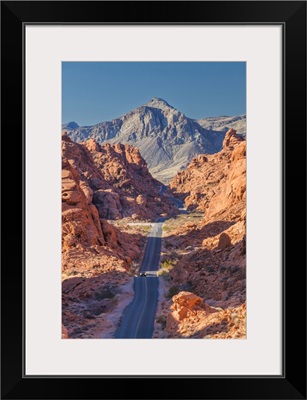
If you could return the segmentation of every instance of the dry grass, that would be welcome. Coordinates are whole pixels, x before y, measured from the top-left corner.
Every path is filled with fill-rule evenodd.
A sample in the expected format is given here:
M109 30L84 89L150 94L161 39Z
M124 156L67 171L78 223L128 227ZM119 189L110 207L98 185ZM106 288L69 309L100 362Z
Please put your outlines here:
M197 223L204 220L204 213L202 212L196 211L198 212L192 212L188 214L180 214L177 216L173 218L166 220L163 226L163 237L168 236L172 233L172 231L177 229L185 225L190 223L192 224Z
M176 260L168 259L164 261L161 264L160 268L157 273L158 276L163 276L169 274L172 269L173 269L176 264L177 261Z

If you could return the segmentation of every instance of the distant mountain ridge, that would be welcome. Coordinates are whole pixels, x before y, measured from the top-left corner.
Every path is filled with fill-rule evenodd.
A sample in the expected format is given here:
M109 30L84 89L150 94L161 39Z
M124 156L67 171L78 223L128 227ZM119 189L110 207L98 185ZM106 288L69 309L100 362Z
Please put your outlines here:
M204 118L197 121L203 128L211 130L227 132L230 129L235 129L238 135L246 136L246 115L240 115L238 116L230 116L210 117Z
M211 154L221 150L224 137L230 123L235 123L235 119L230 121L224 118L224 129L222 120L218 125L218 118L213 122L206 118L198 121L187 117L181 112L173 107L161 98L153 98L148 102L118 118L91 126L75 127L74 123L63 124L63 130L67 131L70 138L76 142L82 142L91 138L100 143L107 142L113 144L119 143L128 144L139 149L142 156L146 161L151 174L160 181L167 184L174 175L179 171L187 167L192 158L200 154L206 153ZM244 126L244 115L242 120L238 117L228 117L233 119L238 118Z

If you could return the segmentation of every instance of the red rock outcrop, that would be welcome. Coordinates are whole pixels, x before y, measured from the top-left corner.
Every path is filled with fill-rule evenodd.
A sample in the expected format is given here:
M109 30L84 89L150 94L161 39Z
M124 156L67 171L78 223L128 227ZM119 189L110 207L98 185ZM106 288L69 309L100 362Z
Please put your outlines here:
M215 307L211 307L203 301L201 297L189 292L180 292L172 298L173 303L171 307L171 312L167 315L166 324L166 330L169 337L180 338L227 338L244 338L246 334L245 317L246 319L246 307L244 303L241 306L225 310Z
M129 262L139 255L139 249L137 243L140 237L135 238L132 236L129 240L129 247L127 244L127 237L116 228L100 217L96 206L92 203L94 190L90 186L91 182L86 177L91 176L96 185L104 185L104 180L100 177L99 173L92 160L90 155L82 146L74 144L64 135L63 146L62 171L62 266L64 274L91 274L97 272L97 265L103 267L106 271L108 263L112 264L112 257L119 259L119 264ZM96 271L93 271L93 266L96 266Z
M100 145L92 139L80 144L72 142L65 133L62 148L63 156L68 162L79 174L80 185L89 202L94 204L98 211L100 218L107 219L116 219L128 217L132 217L138 219L148 219L153 220L160 216L161 212L169 215L177 213L176 209L167 195L158 193L161 183L152 178L148 170L146 163L140 154L138 150L129 145L118 144L114 145L108 144Z
M206 313L201 306L195 315L183 307L178 311L179 302L177 296L173 297L173 304L167 318L166 331L170 337L241 337L245 337L246 291L246 142L231 129L226 133L223 145L223 149L217 154L199 156L192 161L186 170L179 173L172 181L170 186L173 193L185 201L187 208L191 210L196 209L204 212L204 217L197 222L182 224L175 229L168 231L164 241L168 254L175 254L176 264L169 274L170 284L174 289L179 290L183 287L187 287L200 299L198 304L204 304L216 310L211 314Z
M246 142L241 136L237 135L232 128L226 134L223 143L223 149L218 153L211 155L201 155L192 160L190 164L185 171L179 172L170 183L170 188L174 194L184 200L185 204L188 209L196 209L203 210L207 219L214 217L214 215L221 217L223 213L227 213L227 217L234 221L245 207L246 193Z
M92 205L91 198L90 189L84 182L81 182L80 177L76 169L69 162L66 158L62 158L62 221L63 243L63 251L75 246L87 246L102 245L106 243L102 231L97 208Z
M246 319L246 308L245 303L238 307L234 307L224 310L217 307L211 307L204 302L202 298L190 292L180 292L172 298L171 312L167 315L166 322L166 329L168 337L181 338L201 338L210 339L217 338L222 339L244 338L246 334L245 317Z
M114 219L128 217L153 220L163 213L171 215L177 212L168 196L159 194L161 183L154 179L149 172L145 161L141 156L139 150L129 145L118 144L112 145L108 143L100 145L91 139L82 144L89 152L92 157L93 161L105 183L105 187L97 187L95 191L93 201L97 208L101 218Z
M196 315L198 311L214 312L210 307L203 303L203 299L193 293L183 291L178 294L172 297L173 304L171 308L173 311L167 316L166 327L167 330L170 334L172 331L176 332L181 321L188 318Z
M64 132L62 143L62 235L63 271L69 273L73 270L75 274L91 270L94 265L108 265L108 259L112 266L112 256L128 264L139 255L138 243L141 235L127 235L109 223L106 219L114 219L129 216L140 218L154 219L163 212L177 212L167 196L159 194L159 183L151 177L144 161L137 150L128 145L99 145L92 139L82 144L74 143Z
M137 150L129 146L119 145L99 145L92 140L82 144L73 143L64 132L62 139L62 280L63 322L71 338L78 337L90 323L84 315L83 299L87 304L89 319L94 319L99 310L109 310L115 305L120 294L118 289L111 290L115 282L120 286L126 284L129 279L129 272L134 261L140 258L142 248L146 240L137 227L132 227L120 229L108 222L107 218L111 220L128 216L139 218L154 219L164 212L177 212L168 197L159 194L159 182L155 181L148 172L146 164Z

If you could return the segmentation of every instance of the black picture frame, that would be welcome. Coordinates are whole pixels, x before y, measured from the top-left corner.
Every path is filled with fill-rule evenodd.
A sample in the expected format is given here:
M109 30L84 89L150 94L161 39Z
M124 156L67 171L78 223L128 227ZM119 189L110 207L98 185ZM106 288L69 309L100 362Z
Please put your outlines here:
M1 1L1 67L2 103L1 107L2 191L2 201L1 326L1 398L6 399L158 399L166 398L177 399L306 399L306 238L305 234L306 220L306 1L180 1L176 2L142 1L131 2L101 1ZM24 247L25 233L24 218L25 196L24 155L24 90L23 73L24 51L23 35L25 23L51 24L175 24L282 24L284 36L284 79L283 88L284 98L283 151L283 309L284 313L283 348L283 376L245 376L213 377L199 376L183 377L179 376L81 377L76 376L40 377L23 376L24 356ZM18 233L22 232L22 241L18 240L16 235L7 234L13 229L16 233L18 226ZM18 166L18 174L12 175L11 165ZM137 379L143 379L140 386ZM21 250L17 256L17 247Z

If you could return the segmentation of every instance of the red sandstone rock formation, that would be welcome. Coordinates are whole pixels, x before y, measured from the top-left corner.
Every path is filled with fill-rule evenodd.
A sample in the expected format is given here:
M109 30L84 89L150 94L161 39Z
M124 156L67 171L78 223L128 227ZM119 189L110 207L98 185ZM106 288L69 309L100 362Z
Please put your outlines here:
M177 252L177 263L170 273L170 281L174 288L180 288L186 286L200 299L199 304L205 304L216 309L214 313L209 315L200 307L196 314L187 308L180 306L179 300L182 295L173 297L173 303L167 319L166 331L170 337L236 337L245 337L246 267L246 142L231 129L227 132L223 144L223 149L218 153L211 155L202 155L192 160L187 169L177 174L170 184L172 192L183 199L188 209L196 209L204 211L204 218L200 222L184 224L175 230L171 231L165 239L165 244L169 252ZM181 251L177 249L190 249L190 251Z
M78 144L73 142L64 134L62 149L63 157L68 160L69 165L76 170L79 175L80 184L89 202L95 205L98 211L100 218L107 219L115 219L127 217L131 217L139 219L149 219L153 220L160 216L161 213L174 214L176 210L169 198L165 195L159 193L160 182L156 181L150 174L145 161L140 155L138 150L129 145L118 144L114 145L108 144L100 145L91 139L83 143Z
M181 292L172 298L174 304L170 307L173 311L168 314L166 321L166 330L170 337L179 338L201 338L210 339L217 338L222 339L244 338L246 335L246 308L245 304L234 308L229 308L225 310L215 307L211 307L203 301L203 299L189 292Z
M135 218L154 219L162 213L177 212L166 195L159 195L159 182L153 179L149 173L145 162L141 157L137 149L119 144L99 146L93 139L81 144L73 143L65 133L62 138L62 286L63 322L70 338L81 337L88 337L87 328L92 332L91 321L103 311L109 311L115 306L120 295L120 286L127 283L132 263L140 258L142 248L146 239L135 227L118 229L107 220L131 216ZM68 334L64 329L64 338Z
M201 155L191 161L186 170L177 174L170 184L170 188L174 194L184 200L188 209L197 209L205 211L205 215L207 219L226 213L228 219L235 220L245 207L246 193L246 142L231 128L226 134L223 143L223 149L218 153L211 155Z
M97 187L94 196L93 202L97 207L101 218L115 219L132 216L134 218L155 220L162 213L172 214L176 212L170 200L167 196L158 194L161 183L154 179L149 172L146 163L140 154L139 150L129 145L117 144L113 145L109 144L100 145L91 139L82 144L89 152L101 176L106 184L106 187Z

